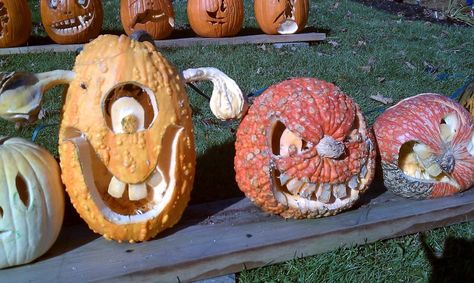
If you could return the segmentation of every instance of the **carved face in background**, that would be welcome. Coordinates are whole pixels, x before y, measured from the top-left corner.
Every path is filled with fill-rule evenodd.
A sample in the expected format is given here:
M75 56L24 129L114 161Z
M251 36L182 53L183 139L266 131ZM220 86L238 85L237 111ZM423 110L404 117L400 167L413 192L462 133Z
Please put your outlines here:
M64 106L59 137L59 150L64 183L76 210L94 231L109 239L120 241L144 241L154 236L160 231L173 225L178 221L188 202L193 182L195 158L191 114L184 87L176 70L155 49L149 42L133 42L126 36L102 35L84 48L77 58L74 69L76 77L70 84Z
M241 190L254 202L268 212L279 214L286 218L299 218L318 217L335 214L352 206L373 179L375 164L375 150L371 136L359 107L335 86L329 83L309 78L296 78L273 85L257 98L240 125L237 133L235 162L236 180Z
M32 27L31 14L28 4L26 0L0 0L0 47L10 47L22 45L27 41L30 35Z
M98 36L101 31L103 19L103 13L102 2L99 0L41 0L41 19L44 27L49 37L57 43L63 44L84 43Z
M121 0L120 12L122 24L125 32L129 35L138 30L143 30L150 34L155 39L162 39L167 37L172 33L174 25L174 13L171 0Z
M206 37L219 37L232 36L238 33L242 27L244 15L243 4L242 0L189 0L187 8L188 16L191 27L198 35Z
M309 10L309 0L254 0L254 10L256 19L258 24L263 31L268 34L292 34L301 31L305 26L307 22Z

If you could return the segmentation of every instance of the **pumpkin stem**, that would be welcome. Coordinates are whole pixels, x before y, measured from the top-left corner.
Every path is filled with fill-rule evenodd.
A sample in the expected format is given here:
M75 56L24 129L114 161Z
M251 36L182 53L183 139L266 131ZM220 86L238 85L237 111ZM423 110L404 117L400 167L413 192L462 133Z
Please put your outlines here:
M246 98L234 80L230 78L220 70L210 67L188 69L182 72L182 76L187 83L198 81L210 80L213 83L214 87L210 101L210 107L212 112L218 119L225 120L241 118L248 108Z
M22 72L0 73L0 117L6 120L20 124L30 123L36 121L40 112L43 94L52 87L61 84L67 84L71 82L76 74L72 71L57 70L53 71L35 74L35 73Z
M334 139L333 137L325 135L320 141L316 147L318 153L321 157L325 157L335 159L339 158L344 152L345 151L345 147L343 143Z

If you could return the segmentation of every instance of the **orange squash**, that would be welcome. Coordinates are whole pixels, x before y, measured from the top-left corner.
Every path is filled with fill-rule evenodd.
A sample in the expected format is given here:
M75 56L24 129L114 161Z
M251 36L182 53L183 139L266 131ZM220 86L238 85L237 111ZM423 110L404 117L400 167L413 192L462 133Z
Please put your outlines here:
M46 32L53 41L59 44L65 44L84 43L98 36L101 31L103 20L103 13L102 2L99 0L40 0L41 19Z
M236 35L242 28L244 17L244 6L242 0L189 0L187 6L187 12L190 25L194 32L200 36L205 37L227 37Z
M30 11L26 0L0 0L0 47L10 47L22 45L27 41L30 35L32 28L31 12Z
M166 228L173 226L180 218L189 200L194 177L195 155L191 112L183 83L174 67L159 53L151 43L134 41L126 36L102 35L86 46L76 59L74 70L76 77L71 81L64 106L59 136L59 149L63 182L74 206L91 229L109 239L134 242L147 240Z
M308 20L309 8L309 0L254 0L254 11L257 22L262 31L268 34L291 34L299 32L304 28Z
M150 1L140 0L121 0L120 5L120 14L123 27L126 33L129 35L138 30L144 30L155 39L162 39L168 37L172 33L174 26L174 12L171 0L154 0Z

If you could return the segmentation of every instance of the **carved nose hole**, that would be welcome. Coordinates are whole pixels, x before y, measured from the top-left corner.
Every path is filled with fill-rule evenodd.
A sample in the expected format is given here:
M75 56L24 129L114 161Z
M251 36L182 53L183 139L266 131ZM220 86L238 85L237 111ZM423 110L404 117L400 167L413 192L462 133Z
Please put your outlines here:
M20 199L27 209L29 207L30 199L30 194L27 183L26 182L23 177L19 174L16 177L15 184L16 182L16 188Z

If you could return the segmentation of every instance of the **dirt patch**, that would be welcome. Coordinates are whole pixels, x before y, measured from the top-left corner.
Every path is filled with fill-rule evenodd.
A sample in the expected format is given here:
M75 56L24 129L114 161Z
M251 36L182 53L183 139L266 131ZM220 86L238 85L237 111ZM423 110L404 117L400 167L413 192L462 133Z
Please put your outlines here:
M418 20L451 25L464 25L466 24L450 18L445 15L445 11L448 9L449 0L404 0L352 0L380 10L381 10L403 17L409 20Z

